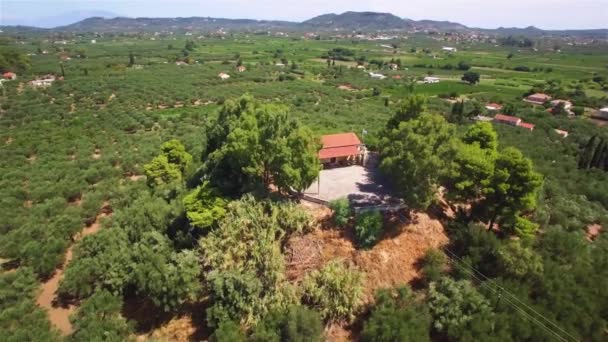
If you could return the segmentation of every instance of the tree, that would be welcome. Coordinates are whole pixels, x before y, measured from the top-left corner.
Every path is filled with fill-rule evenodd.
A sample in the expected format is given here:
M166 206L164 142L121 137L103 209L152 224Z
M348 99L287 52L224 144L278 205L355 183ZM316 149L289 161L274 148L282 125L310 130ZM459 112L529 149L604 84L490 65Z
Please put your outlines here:
M317 312L300 305L292 305L286 310L274 310L267 315L258 323L254 329L250 340L254 342L272 342L289 341L293 342L302 341L319 342L323 341L324 330L320 315Z
M536 207L538 191L542 184L542 176L535 172L531 161L528 159L516 148L508 147L501 152L497 157L493 174L483 204L488 209L490 216L490 222L489 226L492 227L497 218L501 216L517 215L518 213L532 210Z
M269 215L266 203L256 201L252 196L246 195L241 200L233 202L228 205L225 217L220 221L218 229L213 230L199 241L203 266L210 270L207 281L214 303L208 314L211 325L226 318L239 321L246 325L254 324L271 309L291 304L295 298L290 293L284 275L284 261L279 240L283 233L275 215Z
M485 122L478 122L468 128L462 140L467 144L471 145L476 144L482 149L491 152L496 152L498 145L498 136L491 123Z
M71 337L76 341L120 341L127 340L132 331L132 326L121 316L122 300L105 290L100 290L82 304L76 313L71 319L74 326L74 331Z
M320 312L322 318L331 321L344 319L351 320L363 303L363 276L360 272L348 267L337 261L332 261L327 264L320 270L313 271L307 275L302 284L303 299L305 303L311 306Z
M460 61L458 64L458 69L461 70L466 71L470 69L471 67L471 65L463 61Z
M352 210L350 206L350 202L346 199L338 199L330 202L329 206L333 211L333 221L336 226L341 228L347 225L350 218L352 214Z
M85 237L76 247L74 251L74 259L65 271L65 275L59 286L58 292L62 296L84 298L91 296L97 289L104 289L115 295L120 295L126 285L131 282L130 266L131 262L131 250L126 232L121 229L103 229L97 234Z
M192 156L187 152L184 146L178 139L173 139L166 142L161 145L161 154L165 155L169 163L177 165L181 171L183 173L187 168L190 164L192 160Z
M479 83L480 79L480 74L476 72L468 71L464 73L461 79L466 82L472 85Z
M9 342L32 341L61 341L58 331L52 328L46 312L38 306L35 299L40 287L39 281L31 268L25 266L21 266L12 272L0 272L0 340Z
M543 267L542 258L531 249L525 247L518 241L510 241L501 245L497 253L499 263L504 273L515 278L521 279L525 279L529 277L538 277L542 275L543 271Z
M393 129L397 128L401 122L406 121L420 117L426 110L426 98L421 95L413 95L407 97L401 104L399 109L392 118L388 121L387 125L387 129Z
M447 258L445 254L441 251L437 249L432 248L427 251L424 256L423 261L422 273L425 281L428 285L432 282L440 280L440 279L446 270L447 262Z
M221 322L210 338L210 341L215 342L243 342L247 341L246 335L239 325L239 324L233 321L228 320Z
M145 173L147 181L150 186L154 186L165 185L175 182L181 182L182 178L182 174L178 165L170 163L166 155L160 155L155 157L152 161L144 166Z
M211 179L221 188L231 193L240 193L262 188L266 190L272 181L282 191L294 190L301 191L307 188L317 178L320 166L317 154L321 146L311 132L289 117L284 106L278 105L261 104L247 96L241 98L238 103L230 102L221 110L217 128L213 128L210 134L211 153L207 162L207 167L211 173Z
M402 122L398 127L387 132L381 142L381 150L380 155L381 159L380 168L390 179L393 184L398 195L402 197L410 207L423 209L428 207L436 193L440 176L445 173L448 163L450 152L453 147L454 128L446 122L442 116L429 114L422 114L418 119Z
M134 52L129 52L129 62L128 66L131 67L135 64L135 57L133 53Z
M225 216L227 202L216 189L212 188L207 180L203 184L184 197L183 203L186 210L186 214L191 225L197 228L204 229L208 228L216 224L216 222Z
M448 199L460 201L476 201L492 189L488 189L494 172L494 165L495 153L483 149L476 143L469 145L458 141L446 173L445 172L443 184L447 190Z
M196 253L188 249L177 253L171 250L170 241L164 236L157 232L149 232L144 234L141 241L133 245L133 260L135 265L132 276L138 293L148 296L156 306L167 312L179 308L183 303L196 299L201 288L199 277L202 270Z
M184 173L192 161L192 156L186 152L185 147L177 139L173 139L162 144L160 154L153 159L149 164L144 165L145 172L147 181L150 186L157 186L166 185L177 182L181 182Z
M430 311L433 318L433 326L435 330L455 340L475 341L486 336L492 332L494 316L488 301L466 280L456 281L450 278L444 278L439 281L431 283L429 288L427 300Z
M355 234L358 245L365 249L373 247L382 234L383 228L383 218L379 211L365 211L356 215Z
M431 318L427 308L416 300L414 296L408 288L404 287L399 287L395 291L389 290L379 290L376 296L376 304L372 309L370 317L365 321L361 337L362 341L367 342L375 341L382 342L389 342L398 341L403 342L412 341L430 341L430 334Z

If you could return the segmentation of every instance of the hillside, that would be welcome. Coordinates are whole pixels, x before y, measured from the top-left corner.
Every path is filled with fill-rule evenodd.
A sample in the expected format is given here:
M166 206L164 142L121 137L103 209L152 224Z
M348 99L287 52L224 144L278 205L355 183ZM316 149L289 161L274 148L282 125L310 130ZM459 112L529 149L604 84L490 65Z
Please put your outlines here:
M56 27L47 30L65 32L147 32L170 31L215 31L220 30L247 31L329 31L333 32L338 31L344 32L361 31L365 32L384 31L406 32L417 31L434 31L439 32L460 31L479 32L487 34L503 36L513 35L522 36L568 36L604 39L608 34L608 29L584 30L545 30L532 26L524 28L507 28L501 27L494 29L471 28L459 23L447 21L423 20L415 20L399 17L390 13L366 12L356 12L350 11L340 14L326 14L315 17L300 23L276 20L233 19L205 17L149 18L144 17L134 18L123 17L107 18L100 16L91 17L69 25ZM6 26L0 26L4 32L21 33L43 31L48 29L22 26Z
M412 28L411 23L389 13L363 12L346 12L342 14L327 14L316 17L303 22L302 25L319 29L346 30L402 30Z

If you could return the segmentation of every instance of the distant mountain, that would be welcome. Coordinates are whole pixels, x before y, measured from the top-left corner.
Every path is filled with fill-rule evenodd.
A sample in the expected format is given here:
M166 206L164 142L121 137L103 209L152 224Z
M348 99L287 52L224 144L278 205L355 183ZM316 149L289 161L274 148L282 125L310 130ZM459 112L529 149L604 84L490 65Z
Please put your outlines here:
M264 20L211 18L207 17L169 18L138 18L112 17L113 13L95 11L98 15L65 25L54 27L51 31L82 32L149 32L172 31L214 31L218 30L265 31L289 31L348 32L359 31L366 32L389 31L401 32L422 31L435 31L440 32L457 31L480 32L494 35L507 36L574 36L594 38L605 38L608 34L608 29L590 30L578 30L550 31L537 28L532 26L524 28L508 28L488 29L470 28L461 24L447 21L417 20L401 18L389 13L365 12L347 12L340 14L324 14L300 23L284 21ZM39 27L43 24L49 25L54 20L61 22L71 21L92 12L77 11L40 22L35 25ZM4 32L15 32L38 31L43 29L24 26L2 26Z
M302 26L320 29L343 30L403 30L411 27L409 22L389 13L363 12L347 12L340 14L326 14L308 20L301 23Z
M3 21L5 25L12 25L28 27L48 28L52 28L64 26L78 22L91 17L113 18L119 16L115 13L99 10L75 10L73 11L67 12L52 16L44 17L30 17L26 19L7 21L8 20Z
M295 27L299 24L297 23L282 21L268 21L264 20L209 18L199 17L177 18L132 18L118 17L110 19L106 19L99 17L92 17L70 25L55 28L55 30L68 31L93 31L97 32L120 31L132 32L133 31L146 31L151 32L158 31L199 30L212 30L227 29L250 30L275 29Z

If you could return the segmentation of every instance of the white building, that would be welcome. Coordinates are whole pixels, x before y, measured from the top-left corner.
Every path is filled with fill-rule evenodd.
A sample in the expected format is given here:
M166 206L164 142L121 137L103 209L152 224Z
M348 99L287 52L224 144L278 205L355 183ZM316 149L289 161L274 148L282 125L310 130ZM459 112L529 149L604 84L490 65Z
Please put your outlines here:
M377 73L371 72L370 71L369 75L371 78L376 79L385 79L386 77L385 75Z
M218 76L223 80L226 80L230 78L230 75L222 72L222 74L221 72Z
M442 47L442 50L448 52L457 52L457 48L451 47L444 47L446 46Z
M430 84L435 83L439 83L440 79L441 78L428 76L424 78L423 83Z

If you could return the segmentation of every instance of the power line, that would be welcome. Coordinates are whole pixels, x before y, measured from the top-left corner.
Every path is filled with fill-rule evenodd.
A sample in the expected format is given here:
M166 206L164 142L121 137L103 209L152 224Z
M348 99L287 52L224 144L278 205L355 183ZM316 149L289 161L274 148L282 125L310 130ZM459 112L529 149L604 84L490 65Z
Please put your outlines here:
M493 292L497 294L499 299L503 299L507 303L513 307L525 317L559 340L568 342L569 340L543 323L533 316L519 305L520 304L544 320L574 341L577 341L577 339L540 313L524 303L518 298L505 289L498 285L491 279L467 263L450 250L446 248L444 249L449 253L448 258L458 264L463 265L466 267L465 271L478 281L481 285L487 287ZM501 291L517 301L519 304L513 302L507 296L506 298L502 296ZM478 274L485 279L480 279L476 274Z

